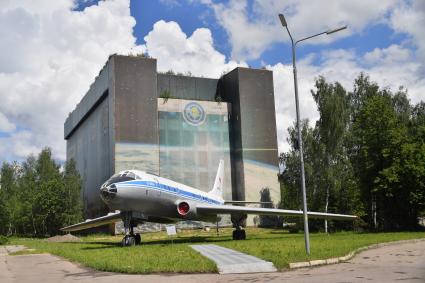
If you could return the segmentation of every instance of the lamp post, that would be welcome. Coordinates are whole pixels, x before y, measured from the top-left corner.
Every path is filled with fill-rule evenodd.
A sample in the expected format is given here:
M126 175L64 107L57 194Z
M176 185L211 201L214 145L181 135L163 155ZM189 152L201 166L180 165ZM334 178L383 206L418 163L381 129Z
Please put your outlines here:
M292 46L292 56L294 79L295 98L296 106L296 118L298 137L298 144L300 156L301 182L302 191L303 209L304 234L305 242L305 247L307 255L310 255L310 251L309 228L308 224L307 203L306 196L305 177L304 164L303 149L303 145L301 132L300 125L300 113L299 109L298 88L297 76L296 61L296 45L300 42L321 35L326 34L328 35L348 28L345 26L331 30L312 35L301 39L294 42L291 34L288 28L287 23L283 14L279 14L279 18L283 27L285 27L288 33L291 40Z

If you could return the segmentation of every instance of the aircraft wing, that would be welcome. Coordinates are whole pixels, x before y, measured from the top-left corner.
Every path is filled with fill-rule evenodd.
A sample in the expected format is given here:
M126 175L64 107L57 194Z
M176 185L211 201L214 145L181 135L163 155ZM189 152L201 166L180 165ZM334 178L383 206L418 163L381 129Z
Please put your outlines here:
M269 215L294 216L297 217L303 217L303 211L291 210L278 209L270 208L260 208L239 206L225 205L206 205L200 204L196 206L198 214L210 214L208 215L216 214L237 214L235 213L244 214ZM357 216L350 215L338 214L315 212L308 212L308 217L318 219L348 220L353 220L357 218Z
M272 204L272 202L268 202L254 201L224 201L224 204Z
M116 212L114 213L110 213L105 216L93 219L89 219L84 222L65 227L60 229L62 231L68 232L84 230L85 229L101 226L107 224L117 222L121 220L121 214L120 212Z

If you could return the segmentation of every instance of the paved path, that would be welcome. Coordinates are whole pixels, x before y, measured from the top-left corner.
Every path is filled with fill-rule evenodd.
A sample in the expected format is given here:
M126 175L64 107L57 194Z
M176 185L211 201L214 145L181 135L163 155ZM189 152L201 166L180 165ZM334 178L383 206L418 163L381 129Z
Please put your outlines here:
M220 274L250 273L267 272L273 272L277 271L277 270L272 263L247 254L223 247L212 244L205 244L201 245L191 245L192 248L215 262Z
M127 283L136 282L153 282L157 283L166 282L178 283L201 282L287 282L295 283L304 282L425 282L425 241L383 247L362 252L353 259L345 263L320 267L300 269L284 272L248 274L230 274L226 275L210 274L178 275L127 275L93 271L48 254L17 256L7 256L4 248L0 246L0 282L4 283L13 282L41 282L45 283L56 282L123 282Z

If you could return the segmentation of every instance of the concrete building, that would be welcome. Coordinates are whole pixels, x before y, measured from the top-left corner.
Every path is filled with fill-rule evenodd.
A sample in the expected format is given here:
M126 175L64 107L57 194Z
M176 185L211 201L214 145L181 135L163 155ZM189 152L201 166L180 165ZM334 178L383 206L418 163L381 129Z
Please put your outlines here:
M141 57L112 55L108 60L86 94L66 120L64 127L64 136L67 142L67 159L74 159L83 180L85 217L92 218L102 215L108 210L99 197L99 189L102 183L115 173L125 169L137 169L151 172L206 191L212 188L219 160L225 159L225 171L224 194L226 199L256 201L260 199L259 191L266 187L270 189L274 202L281 200L278 179L278 158L272 72L267 70L237 68L218 79L204 78L157 73L156 59Z

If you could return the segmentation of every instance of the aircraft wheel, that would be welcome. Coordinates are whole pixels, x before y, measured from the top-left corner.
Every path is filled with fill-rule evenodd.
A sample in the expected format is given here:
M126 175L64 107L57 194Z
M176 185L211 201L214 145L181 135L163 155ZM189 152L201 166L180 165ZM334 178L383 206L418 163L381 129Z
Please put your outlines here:
M246 234L245 230L240 230L240 238L241 240L245 240L246 238Z
M136 241L134 236L129 236L128 239L128 246L134 246L136 245Z
M127 236L126 236L122 239L121 244L124 248L127 244Z
M233 241L234 240L244 240L246 239L246 235L245 230L234 230L232 234Z
M137 235L136 233L134 237L135 239L135 243L136 245L140 245L141 243L141 235L137 233Z
M135 246L136 242L136 241L135 237L130 235L126 235L123 239L122 241L122 245L123 247L130 246Z

